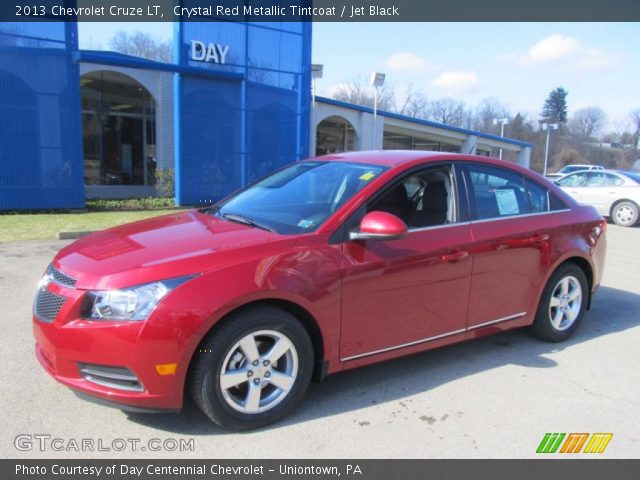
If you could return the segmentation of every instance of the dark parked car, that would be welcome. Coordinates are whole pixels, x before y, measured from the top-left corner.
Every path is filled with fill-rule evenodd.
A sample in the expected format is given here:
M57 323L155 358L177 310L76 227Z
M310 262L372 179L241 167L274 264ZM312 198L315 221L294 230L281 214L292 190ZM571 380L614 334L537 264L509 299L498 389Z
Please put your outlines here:
M181 409L186 390L209 418L226 427L241 429L261 427L287 414L301 398L313 378L510 329L528 326L537 337L554 342L565 340L577 329L600 283L605 255L605 221L592 207L582 206L541 176L510 163L482 157L413 151L344 153L295 163L241 190L212 207L155 218L96 233L67 246L57 254L42 280L35 300L33 322L38 360L49 374L84 397L125 409L144 411L173 411Z

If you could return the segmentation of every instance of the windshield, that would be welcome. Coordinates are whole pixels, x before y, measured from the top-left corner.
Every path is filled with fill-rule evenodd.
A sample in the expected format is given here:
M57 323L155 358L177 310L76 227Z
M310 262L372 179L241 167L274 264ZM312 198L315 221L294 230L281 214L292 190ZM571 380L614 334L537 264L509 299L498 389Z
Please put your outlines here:
M305 161L292 165L265 178L230 198L209 211L228 220L246 224L283 234L295 234L309 232L315 230L334 212L372 180L385 170L383 166L338 162Z

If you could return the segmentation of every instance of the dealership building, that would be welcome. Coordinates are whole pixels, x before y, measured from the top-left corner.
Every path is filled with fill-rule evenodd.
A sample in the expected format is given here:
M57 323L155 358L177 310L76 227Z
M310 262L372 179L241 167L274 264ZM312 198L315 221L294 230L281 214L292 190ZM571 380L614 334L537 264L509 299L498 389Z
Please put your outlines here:
M528 166L532 146L524 142L422 120L311 95L311 23L196 22L174 24L174 63L162 63L112 52L79 50L76 23L48 23L0 24L0 210L83 208L86 198L124 198L163 195L175 185L176 202L181 205L201 205L214 202L235 189L283 165L315 155L355 150L412 149L499 155Z

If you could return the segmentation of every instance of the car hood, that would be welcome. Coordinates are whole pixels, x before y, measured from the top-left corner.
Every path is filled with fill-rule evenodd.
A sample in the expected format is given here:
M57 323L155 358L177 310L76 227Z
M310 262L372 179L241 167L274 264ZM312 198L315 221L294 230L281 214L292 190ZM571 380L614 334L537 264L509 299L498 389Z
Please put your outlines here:
M54 260L54 267L77 280L76 287L82 289L111 289L204 272L241 261L248 256L272 254L273 250L294 245L296 237L283 236L253 227L232 222L195 210L163 216L124 225L88 235L61 250Z

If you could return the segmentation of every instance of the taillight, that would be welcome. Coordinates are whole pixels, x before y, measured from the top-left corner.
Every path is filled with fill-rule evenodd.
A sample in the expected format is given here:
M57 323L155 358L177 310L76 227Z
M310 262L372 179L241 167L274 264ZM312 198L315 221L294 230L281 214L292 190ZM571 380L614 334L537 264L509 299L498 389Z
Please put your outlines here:
M602 234L606 233L607 225L607 221L603 218L598 224L593 227L589 235L589 238L591 245L595 245Z

